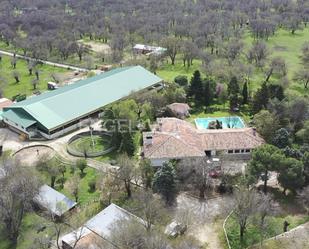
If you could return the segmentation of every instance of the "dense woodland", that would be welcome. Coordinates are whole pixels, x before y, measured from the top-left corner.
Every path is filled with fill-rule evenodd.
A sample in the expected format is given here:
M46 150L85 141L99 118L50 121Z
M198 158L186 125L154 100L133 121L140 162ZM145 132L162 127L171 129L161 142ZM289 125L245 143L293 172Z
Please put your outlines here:
M145 64L153 73L172 72L163 89L159 92L133 93L131 98L105 107L101 126L108 129L105 120L131 120L134 130L112 130L111 143L116 149L112 154L96 160L121 166L115 177L101 174L87 166L87 160L80 160L63 165L54 159L47 162L40 160L30 172L8 157L2 162L7 181L0 181L0 187L6 190L0 197L0 231L6 229L8 236L5 242L13 244L11 248L28 248L21 244L24 229L22 221L32 213L31 202L41 180L78 201L81 208L70 221L58 223L42 214L52 240L68 229L64 224L76 223L70 227L81 225L80 217L89 205L86 219L113 201L144 218L150 217L149 227L141 228L133 224L124 224L115 232L116 240L122 243L121 248L163 249L170 248L162 232L168 221L175 218L170 212L175 204L178 194L185 191L197 196L201 203L209 198L210 189L220 194L230 194L232 198L223 213L224 217L233 209L234 213L228 232L234 248L244 248L280 233L283 220L292 213L302 213L308 221L309 199L309 36L305 37L296 49L279 56L277 52L285 52L285 47L278 47L274 56L269 41L283 31L290 37L297 39L298 35L309 29L309 0L304 0L125 0L2 0L0 7L0 49L8 49L38 59L56 59L64 63L81 62L94 53L85 42L92 41L111 46L110 52L95 53L100 57L100 62L117 66L124 64ZM188 123L197 117L218 117L236 115L241 116L249 126L254 126L266 143L254 151L243 175L220 175L217 186L209 176L210 169L206 161L182 160L171 161L155 172L149 160L141 159L141 133L150 130L157 117L165 116L165 106L174 102L187 102L192 108ZM30 91L35 90L43 73L37 66L14 58L7 59L0 56L0 89L8 86L13 88L24 84L24 79L33 78ZM156 45L168 48L165 55L152 57L132 58L132 46L137 43ZM206 248L189 241L189 237L184 237L172 246L183 249ZM24 185L30 189L29 195L14 195ZM278 178L277 188L271 186L269 179L274 172ZM132 182L140 182L147 191L141 193ZM33 248L43 248L40 233ZM273 212L274 201L283 210ZM12 75L8 76L3 73L11 69ZM290 54L298 58L295 64ZM255 188L257 182L261 185L260 189ZM15 79L11 83L5 77ZM23 175L23 181L16 180ZM23 71L22 76L17 70ZM155 223L155 229L150 226Z
M84 54L86 48L78 45L76 41L85 37L108 42L112 47L115 57L119 57L128 44L133 44L139 41L145 43L162 44L169 48L168 53L172 60L181 46L186 55L185 59L189 61L197 57L203 58L206 63L209 59L208 53L217 54L225 53L227 58L232 61L237 58L242 49L242 45L239 41L247 27L255 39L267 39L275 34L279 28L287 29L293 34L307 25L309 18L309 2L304 0L269 0L265 1L259 0L215 0L181 1L177 0L167 1L162 0L156 1L122 1L118 0L114 1L96 0L89 4L88 0L75 1L69 0L63 1L26 0L22 1L2 1L0 8L0 27L1 39L7 43L11 43L33 57L40 58L45 58L55 50L64 60L72 53Z

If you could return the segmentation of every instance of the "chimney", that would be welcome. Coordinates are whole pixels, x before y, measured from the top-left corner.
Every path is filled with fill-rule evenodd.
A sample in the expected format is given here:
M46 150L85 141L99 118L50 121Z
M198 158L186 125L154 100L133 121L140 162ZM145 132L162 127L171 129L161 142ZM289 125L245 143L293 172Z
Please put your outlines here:
M256 136L256 128L255 127L251 130L253 131L253 135Z
M153 143L153 135L151 134L147 135L146 134L145 140L145 144L146 146L154 144Z

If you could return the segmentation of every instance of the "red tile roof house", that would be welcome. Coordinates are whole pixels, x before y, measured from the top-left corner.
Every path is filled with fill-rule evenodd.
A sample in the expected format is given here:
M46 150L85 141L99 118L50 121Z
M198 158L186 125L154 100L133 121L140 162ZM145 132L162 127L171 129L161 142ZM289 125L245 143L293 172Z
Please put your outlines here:
M186 121L175 118L159 118L153 132L143 132L143 153L144 157L151 160L153 166L157 167L162 166L163 163L172 159L178 159L210 156L221 157L227 159L237 159L246 160L250 159L250 154L253 149L263 144L264 140L259 135L254 128L224 129L210 130L212 129L198 129L192 124Z

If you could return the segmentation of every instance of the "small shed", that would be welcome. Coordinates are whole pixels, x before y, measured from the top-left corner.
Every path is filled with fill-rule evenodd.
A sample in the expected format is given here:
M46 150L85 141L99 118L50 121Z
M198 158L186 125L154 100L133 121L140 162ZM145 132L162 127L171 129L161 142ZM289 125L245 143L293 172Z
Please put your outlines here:
M104 240L108 243L110 243L111 235L112 230L114 225L121 220L125 220L134 219L139 222L144 224L145 221L124 209L112 203L107 207L88 221L81 227L74 231L65 235L61 238L62 242L62 247L65 249L72 249L78 238L78 242L75 248L81 248L80 246L87 241L87 246L82 248L96 248L94 244L95 244L95 239L99 237ZM117 244L117 242L112 242L112 244Z
M191 109L189 105L185 103L173 103L169 105L168 104L166 108L169 115L182 119L186 119L185 118L190 116L190 112L189 114L190 109Z
M47 185L43 185L40 189L38 195L34 198L34 202L40 206L40 207L45 209L50 212L54 215L58 217L60 217L70 210L74 208L77 204L77 203L71 200L61 193L52 188Z

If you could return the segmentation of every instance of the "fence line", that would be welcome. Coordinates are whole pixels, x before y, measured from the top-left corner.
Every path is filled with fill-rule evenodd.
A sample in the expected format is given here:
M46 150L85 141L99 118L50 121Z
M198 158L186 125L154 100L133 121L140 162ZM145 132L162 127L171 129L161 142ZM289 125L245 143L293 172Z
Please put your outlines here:
M228 248L231 249L230 243L228 237L225 226L226 226L226 223L227 221L234 211L235 210L232 210L225 219L223 223L223 228L225 236L225 238L227 242Z

